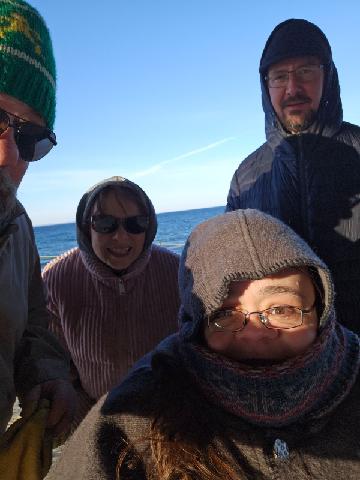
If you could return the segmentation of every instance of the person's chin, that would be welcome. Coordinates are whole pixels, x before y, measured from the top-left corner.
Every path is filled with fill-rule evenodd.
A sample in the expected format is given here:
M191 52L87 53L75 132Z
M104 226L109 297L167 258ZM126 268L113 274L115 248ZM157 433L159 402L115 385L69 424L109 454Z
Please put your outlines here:
M287 131L294 134L299 133L307 129L313 123L314 119L314 113L311 109L307 111L295 111L285 116L283 123L284 126Z
M122 271L127 269L133 262L133 261L132 257L128 256L121 257L121 258L116 256L108 255L106 259L106 262L109 267L116 271Z
M123 271L127 269L130 266L131 262L129 261L117 261L109 260L111 261L107 261L107 263L110 267L111 268L116 271Z

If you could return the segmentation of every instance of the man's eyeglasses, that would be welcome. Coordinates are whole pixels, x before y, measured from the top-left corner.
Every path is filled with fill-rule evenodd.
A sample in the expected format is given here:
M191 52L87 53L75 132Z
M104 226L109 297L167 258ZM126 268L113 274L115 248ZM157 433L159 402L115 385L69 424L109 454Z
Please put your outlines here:
M308 314L313 310L314 306L309 309L303 309L286 305L279 305L261 311L249 312L244 312L240 310L233 309L225 310L220 310L216 312L208 317L208 327L211 327L216 330L223 331L238 332L244 329L250 319L255 318L259 320L266 328L273 329L290 329L298 327L302 325L304 315Z
M293 70L280 70L269 74L265 79L267 83L270 88L282 88L287 86L289 79L290 74L294 74L296 80L300 83L306 83L311 82L315 80L319 77L320 72L325 66L321 64L317 65L310 64L301 66Z
M57 144L55 134L49 129L25 120L0 108L0 136L10 127L14 129L14 138L21 157L24 161L30 162L39 160L47 154L51 150L53 146Z
M118 218L111 215L99 214L91 216L91 225L92 229L98 233L105 234L111 234L115 232L120 226L128 233L133 234L137 234L144 233L148 229L149 223L149 217L144 215L140 215L132 216L124 218Z

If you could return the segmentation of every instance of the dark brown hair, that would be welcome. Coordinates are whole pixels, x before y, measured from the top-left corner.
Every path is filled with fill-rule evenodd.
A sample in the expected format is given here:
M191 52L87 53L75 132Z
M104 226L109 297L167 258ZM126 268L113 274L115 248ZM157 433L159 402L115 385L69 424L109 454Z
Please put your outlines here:
M156 389L159 394L148 402L156 406L152 411L152 420L148 433L142 434L131 443L125 440L117 459L116 472L116 480L124 480L132 478L130 472L143 472L141 477L150 480L217 480L221 479L238 480L249 478L263 479L262 474L252 468L246 458L237 450L235 459L231 452L228 457L224 453L232 442L224 431L222 413L209 404L202 396L197 397L191 381L186 373L175 368L162 375ZM140 454L136 450L143 452L145 457L150 458L149 464L141 458ZM187 395L191 391L193 395Z
M93 204L91 208L91 212L93 212L95 208L100 212L98 213L103 213L103 201L110 193L114 193L114 195L119 205L123 207L123 202L122 204L124 198L128 199L134 202L138 207L142 215L147 215L148 211L147 207L137 193L135 193L132 189L125 186L112 185L108 185L100 191L94 200Z

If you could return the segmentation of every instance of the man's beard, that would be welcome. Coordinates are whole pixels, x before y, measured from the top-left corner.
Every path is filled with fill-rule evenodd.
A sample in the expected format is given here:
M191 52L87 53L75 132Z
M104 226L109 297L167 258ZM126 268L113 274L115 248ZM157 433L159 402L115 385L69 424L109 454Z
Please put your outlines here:
M10 219L15 209L16 205L16 195L17 187L11 179L7 172L0 168L0 225L4 225L4 223Z
M300 111L300 115L296 115L296 108L295 104L298 102L305 103L311 103L311 99L305 95L298 94L291 97L289 97L284 100L281 105L282 109L286 107L291 107L291 105L294 105L293 115L288 114L281 119L281 122L286 130L291 133L295 134L303 131L309 128L315 119L316 115L316 111L312 109L305 112Z
M299 133L308 129L315 119L316 113L314 110L309 110L305 114L301 120L295 115L293 119L292 116L289 116L284 119L283 125L287 131L294 134Z

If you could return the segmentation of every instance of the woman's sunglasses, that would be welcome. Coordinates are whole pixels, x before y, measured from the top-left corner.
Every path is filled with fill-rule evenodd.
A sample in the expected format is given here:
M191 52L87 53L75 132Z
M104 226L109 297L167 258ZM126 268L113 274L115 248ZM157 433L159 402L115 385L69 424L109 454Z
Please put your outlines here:
M25 161L29 162L38 160L45 156L51 150L53 146L57 144L55 134L50 129L27 121L0 108L0 136L10 127L14 129L14 139L18 148L21 158ZM11 118L13 119L11 124Z
M147 229L149 225L149 217L144 215L139 215L123 218L118 218L111 215L100 214L91 216L91 225L92 229L98 233L105 234L109 234L113 233L121 226L128 233L133 234L137 234L144 233Z

